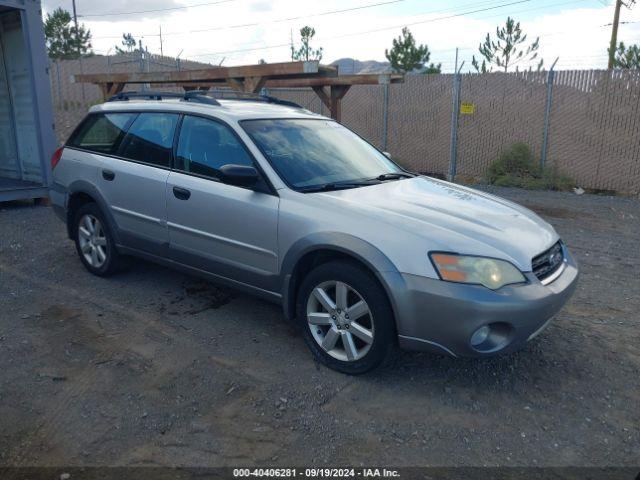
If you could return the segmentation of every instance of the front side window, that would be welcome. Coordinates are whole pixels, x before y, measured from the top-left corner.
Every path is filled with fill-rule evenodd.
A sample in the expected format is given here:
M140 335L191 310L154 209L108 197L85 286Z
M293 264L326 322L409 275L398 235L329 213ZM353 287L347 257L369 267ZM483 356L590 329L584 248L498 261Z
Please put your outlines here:
M220 167L230 164L245 166L253 166L253 161L241 143L228 127L218 122L201 117L185 116L180 131L175 168L185 172L214 178L218 178Z
M169 167L171 163L171 157L174 134L178 119L178 114L160 113L141 113L134 121L123 141L120 150L120 155L128 159L163 167Z
M330 183L358 182L374 179L380 175L402 173L401 169L373 147L345 127L334 121L310 119L271 119L267 120L247 120L242 122L242 126L261 150L284 181L294 188L304 189Z
M91 114L83 123L70 139L68 143L68 146L105 154L115 153L124 134L126 126L135 114L127 113L116 113L112 114Z

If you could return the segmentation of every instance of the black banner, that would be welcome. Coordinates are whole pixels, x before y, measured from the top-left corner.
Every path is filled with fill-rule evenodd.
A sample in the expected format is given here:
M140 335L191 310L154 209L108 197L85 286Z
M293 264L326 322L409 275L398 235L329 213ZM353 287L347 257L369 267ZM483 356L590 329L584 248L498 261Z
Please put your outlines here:
M254 478L291 478L320 479L324 478L363 479L478 480L544 479L563 480L640 480L640 467L572 467L554 468L500 467L404 467L400 468L386 467L250 467L199 468L143 467L0 467L0 480L179 480L196 479L200 480Z

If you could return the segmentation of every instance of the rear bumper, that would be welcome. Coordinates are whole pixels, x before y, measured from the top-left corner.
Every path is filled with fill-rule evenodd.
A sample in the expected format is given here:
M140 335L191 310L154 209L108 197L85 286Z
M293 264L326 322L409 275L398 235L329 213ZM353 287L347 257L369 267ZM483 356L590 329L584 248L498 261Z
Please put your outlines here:
M52 208L55 213L60 219L66 223L67 217L66 219L67 197L68 199L67 189L61 185L53 182L49 191L49 196L51 203Z
M452 355L478 357L511 352L520 348L545 328L551 319L569 299L575 290L578 277L578 266L569 252L565 248L565 266L561 274L551 283L544 285L531 273L526 274L529 284L507 286L496 291L480 286L445 282L440 280L405 274L381 274L389 288L394 306L400 346L407 349L430 351ZM490 333L487 341L474 347L471 343L471 339L476 330L488 325Z

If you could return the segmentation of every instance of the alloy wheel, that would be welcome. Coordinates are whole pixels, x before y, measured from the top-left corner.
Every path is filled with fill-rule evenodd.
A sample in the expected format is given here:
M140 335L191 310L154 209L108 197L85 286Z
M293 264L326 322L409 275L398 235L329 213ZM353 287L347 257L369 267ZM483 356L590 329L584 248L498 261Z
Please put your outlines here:
M314 339L323 350L334 358L343 361L355 361L364 357L372 346L374 337L374 322L369 306L360 294L353 288L344 282L336 281L327 281L316 286L309 296L306 309L308 326Z
M91 267L98 268L103 266L107 259L107 239L101 222L93 215L89 214L85 214L81 218L78 225L78 237L80 249L85 260Z

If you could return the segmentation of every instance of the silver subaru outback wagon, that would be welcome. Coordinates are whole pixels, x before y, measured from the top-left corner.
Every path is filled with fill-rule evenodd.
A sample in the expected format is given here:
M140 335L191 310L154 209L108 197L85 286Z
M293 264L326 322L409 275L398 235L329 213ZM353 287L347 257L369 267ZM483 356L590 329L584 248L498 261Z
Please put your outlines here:
M65 221L82 263L93 275L114 274L123 256L135 255L246 291L282 305L286 317L296 320L313 355L329 367L350 374L364 373L378 365L393 346L457 356L485 356L516 351L541 332L574 292L578 275L577 263L552 227L534 213L512 202L465 187L407 172L353 132L336 122L293 105L274 101L218 100L202 95L122 95L94 108L52 159L54 182L50 196L56 213Z

